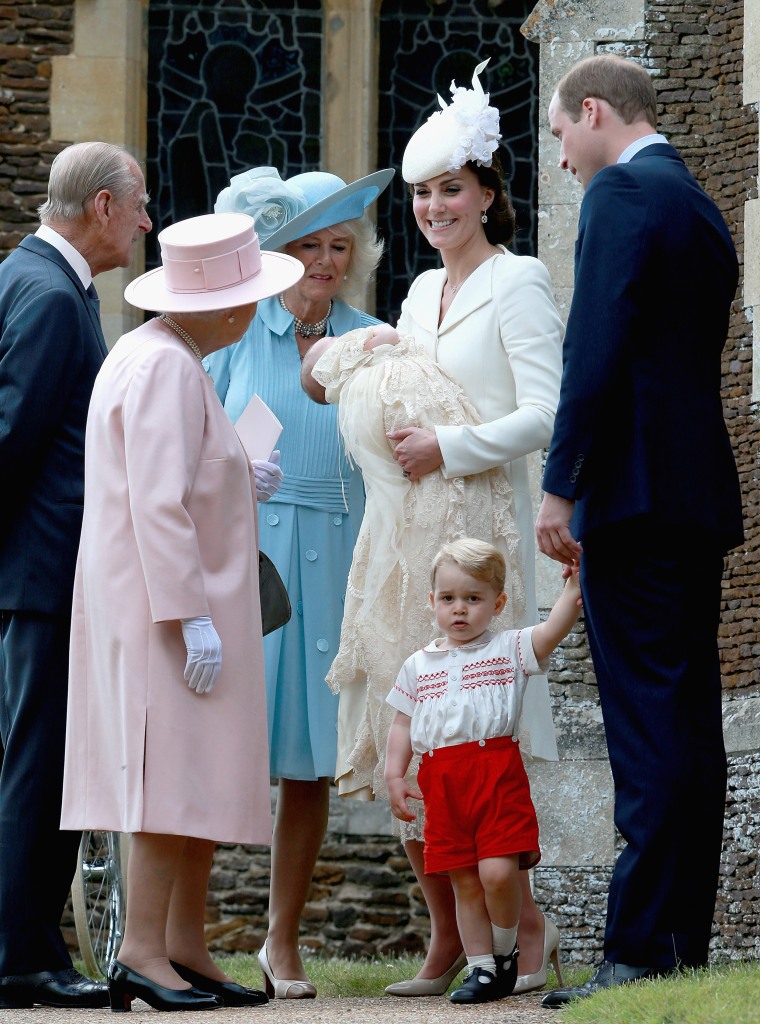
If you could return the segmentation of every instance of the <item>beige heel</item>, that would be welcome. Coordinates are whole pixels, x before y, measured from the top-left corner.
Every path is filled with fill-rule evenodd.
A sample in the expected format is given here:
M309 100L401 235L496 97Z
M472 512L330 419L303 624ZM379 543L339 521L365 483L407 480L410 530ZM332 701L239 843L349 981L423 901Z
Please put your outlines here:
M316 987L309 981L279 979L274 975L268 959L266 940L257 957L264 979L266 993L270 998L281 999L298 999L315 998L317 994Z
M519 975L512 994L524 994L544 987L547 982L548 966L550 961L555 971L560 987L563 983L559 955L559 947L560 933L554 922L544 916L544 941L543 958L541 967L535 974Z
M385 988L385 992L391 995L407 997L441 995L445 994L452 983L465 966L467 961L464 952L457 959L449 970L439 977L434 979L425 979L415 978L405 981L394 983Z

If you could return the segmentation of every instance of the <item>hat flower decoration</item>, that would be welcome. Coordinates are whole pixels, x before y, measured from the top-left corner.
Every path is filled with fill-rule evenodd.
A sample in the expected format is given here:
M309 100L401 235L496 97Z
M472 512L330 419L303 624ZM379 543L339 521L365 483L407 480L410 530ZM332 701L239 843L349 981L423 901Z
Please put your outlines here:
M490 94L485 93L479 81L478 76L488 63L489 57L475 68L472 80L472 90L456 86L453 80L451 84L452 102L448 107L439 94L438 100L442 110L442 115L456 118L461 130L459 142L447 170L452 171L458 170L469 160L476 161L479 165L489 167L501 136L499 125L499 114L496 108L489 105Z
M214 207L215 213L245 213L254 218L257 233L261 243L308 208L307 198L302 190L295 185L281 179L278 170L273 167L264 166L251 169L232 177L229 185L220 192Z
M441 109L430 116L414 134L407 145L402 162L402 177L409 183L424 181L443 173L459 171L468 161L490 168L501 137L498 110L489 104L490 94L485 93L478 77L489 62L489 58L475 66L471 89L451 84L452 101L448 105L439 94L438 99Z

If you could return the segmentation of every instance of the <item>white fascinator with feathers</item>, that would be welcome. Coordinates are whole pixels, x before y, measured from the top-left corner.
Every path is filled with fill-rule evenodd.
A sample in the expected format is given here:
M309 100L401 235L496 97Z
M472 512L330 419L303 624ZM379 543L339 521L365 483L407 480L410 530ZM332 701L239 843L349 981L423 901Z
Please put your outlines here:
M468 160L489 168L501 137L498 110L489 104L490 96L483 89L478 77L490 61L487 59L476 66L472 80L472 88L457 87L453 80L451 84L452 101L448 105L439 94L438 99L441 110L436 112L414 133L405 150L402 162L402 176L407 183L424 181L446 172L458 171Z

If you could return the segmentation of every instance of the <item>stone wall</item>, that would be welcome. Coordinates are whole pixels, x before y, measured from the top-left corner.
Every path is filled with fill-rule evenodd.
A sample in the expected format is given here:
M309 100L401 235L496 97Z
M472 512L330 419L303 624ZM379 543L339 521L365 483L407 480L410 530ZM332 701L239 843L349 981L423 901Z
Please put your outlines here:
M429 920L421 893L401 847L388 833L389 811L380 804L363 805L334 796L332 801L329 831L317 865L301 927L301 946L314 954L330 956L372 956L422 952L429 938ZM711 950L715 960L760 959L760 925L757 850L760 831L760 766L753 756L729 758L729 784L720 885ZM257 951L266 936L269 859L267 847L222 847L217 853L207 913L207 933L212 949L218 952ZM537 902L555 921L562 931L562 961L586 965L601 958L607 895L612 864L561 866L546 864L535 869L533 883ZM683 841L684 857L689 857L689 822L684 823Z
M18 0L1 0L0 5L0 259L12 251L26 234L38 226L36 208L45 199L50 162L64 144L50 139L50 97L52 57L69 54L73 41L73 18L74 0L49 0L44 5Z

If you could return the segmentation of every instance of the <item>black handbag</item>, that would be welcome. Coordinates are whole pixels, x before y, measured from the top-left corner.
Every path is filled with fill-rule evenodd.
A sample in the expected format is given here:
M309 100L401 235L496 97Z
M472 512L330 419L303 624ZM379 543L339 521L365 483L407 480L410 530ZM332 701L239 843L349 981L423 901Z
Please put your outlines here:
M263 636L283 626L291 619L292 610L288 594L284 584L273 562L263 551L259 551L259 585Z

